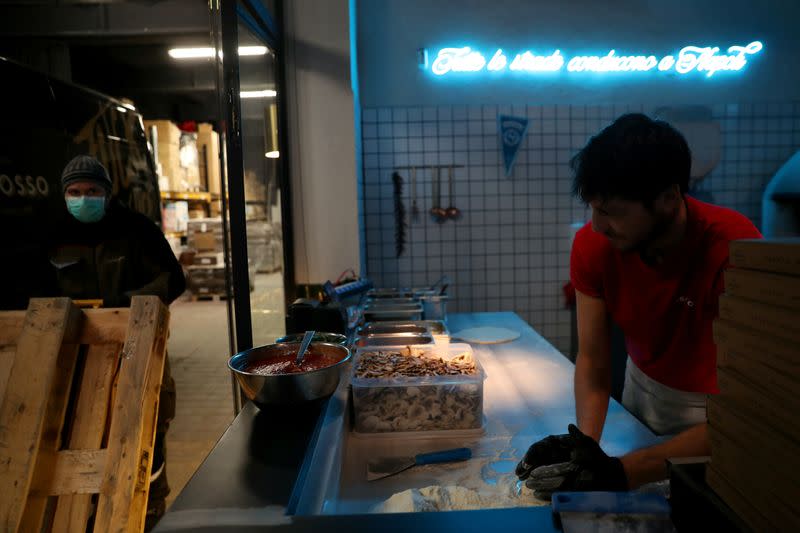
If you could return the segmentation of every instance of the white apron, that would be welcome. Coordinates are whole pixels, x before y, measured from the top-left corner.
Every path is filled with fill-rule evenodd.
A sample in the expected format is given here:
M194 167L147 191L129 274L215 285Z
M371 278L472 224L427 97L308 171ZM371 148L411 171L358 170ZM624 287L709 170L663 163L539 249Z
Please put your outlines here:
M679 433L695 425L706 422L706 394L683 391L666 386L654 380L641 371L629 357L626 366L626 372L622 400L623 406L658 435L670 435Z

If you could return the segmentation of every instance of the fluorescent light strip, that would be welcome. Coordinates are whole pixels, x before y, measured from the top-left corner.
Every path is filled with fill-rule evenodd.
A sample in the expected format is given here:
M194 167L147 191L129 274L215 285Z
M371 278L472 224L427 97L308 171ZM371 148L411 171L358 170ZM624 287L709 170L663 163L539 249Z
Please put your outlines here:
M257 56L266 55L268 50L267 47L261 46L243 46L238 48L239 56Z
M173 59L178 59L212 58L214 54L214 48L173 48L168 51L168 53Z
M191 59L212 58L214 55L214 49L209 47L192 47L188 48L172 48L167 52L173 59ZM262 46L243 46L238 48L239 56L259 56L267 54L269 48Z
M274 90L254 90L250 91L240 91L240 98L264 98L273 97L277 96L277 92Z

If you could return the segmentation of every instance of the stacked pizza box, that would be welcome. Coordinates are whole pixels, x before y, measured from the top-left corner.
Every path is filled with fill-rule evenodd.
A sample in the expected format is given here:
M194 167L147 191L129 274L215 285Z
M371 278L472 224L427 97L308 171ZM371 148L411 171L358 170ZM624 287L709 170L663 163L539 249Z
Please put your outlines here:
M708 398L708 416L712 455L706 478L713 490L756 531L800 531L800 414L800 238L732 241L730 245L730 266L724 274L725 292L719 299L719 317L714 324L720 394Z
M217 218L192 219L188 223L188 246L197 252L194 258L194 264L187 268L187 286L196 295L223 295L226 291L226 272L225 268L222 218Z

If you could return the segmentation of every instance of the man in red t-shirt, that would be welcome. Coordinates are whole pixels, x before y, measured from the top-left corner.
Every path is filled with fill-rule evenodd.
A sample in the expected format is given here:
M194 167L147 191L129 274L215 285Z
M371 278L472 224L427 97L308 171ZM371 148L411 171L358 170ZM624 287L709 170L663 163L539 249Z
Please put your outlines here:
M672 457L702 456L710 453L706 427L705 396L718 392L716 381L716 352L712 337L712 324L723 287L722 275L728 261L728 243L735 239L761 237L758 231L747 218L729 209L707 204L686 196L692 158L684 137L668 124L636 113L622 116L589 141L572 161L575 194L592 207L592 221L576 233L571 256L571 280L577 292L578 353L574 377L577 426L570 425L568 434L550 436L532 445L515 473L541 497L548 498L554 491L627 490L666 477L666 459ZM656 433L675 436L657 446L635 451L620 458L607 456L598 445L606 417L611 385L610 326L612 320L623 330L628 356L622 404Z

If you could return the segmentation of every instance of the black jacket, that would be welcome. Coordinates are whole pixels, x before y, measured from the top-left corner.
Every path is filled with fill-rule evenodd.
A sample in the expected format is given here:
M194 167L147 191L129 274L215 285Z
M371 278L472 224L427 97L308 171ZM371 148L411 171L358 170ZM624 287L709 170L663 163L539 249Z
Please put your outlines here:
M76 299L102 299L104 307L127 307L133 295L157 295L168 305L185 291L185 280L182 269L169 245L160 230L151 220L112 201L104 218L96 223L81 223L69 215L53 234L48 254L60 295Z

